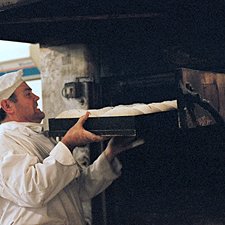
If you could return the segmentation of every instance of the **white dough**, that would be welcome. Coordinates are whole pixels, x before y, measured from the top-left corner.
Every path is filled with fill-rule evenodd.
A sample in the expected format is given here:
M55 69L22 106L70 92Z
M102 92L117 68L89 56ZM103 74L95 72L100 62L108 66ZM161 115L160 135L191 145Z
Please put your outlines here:
M145 114L149 114L158 112L174 110L177 109L177 100L171 100L173 101L168 101L153 103L146 104L142 103L136 103L128 105L123 105L113 106L115 107L110 106L98 109L91 109L87 110L83 109L76 109L65 111L59 114L56 118L78 118L85 114L87 111L90 112L90 117L103 117L124 116L133 116Z

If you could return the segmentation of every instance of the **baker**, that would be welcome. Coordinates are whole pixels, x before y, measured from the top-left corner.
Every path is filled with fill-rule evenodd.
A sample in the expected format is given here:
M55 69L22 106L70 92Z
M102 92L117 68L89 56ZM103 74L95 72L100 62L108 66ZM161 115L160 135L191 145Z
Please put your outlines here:
M39 97L34 94L32 90L22 78L23 74L22 70L8 73L0 77L0 183L0 225L27 225L31 224L66 225L85 225L82 202L91 199L110 185L121 173L121 165L115 155L143 143L142 141L128 138L112 138L103 153L89 166L81 171L77 163L72 154L76 147L85 145L89 143L103 141L102 137L94 134L84 129L83 126L89 115L88 113L82 116L78 121L65 135L60 142L55 144L43 134L41 122L46 115L38 107L38 103Z

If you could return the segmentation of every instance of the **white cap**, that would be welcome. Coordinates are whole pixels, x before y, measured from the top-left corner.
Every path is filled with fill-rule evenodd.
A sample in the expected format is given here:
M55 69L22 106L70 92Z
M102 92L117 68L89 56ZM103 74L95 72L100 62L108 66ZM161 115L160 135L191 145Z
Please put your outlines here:
M0 104L2 100L7 99L11 96L18 86L23 82L24 82L22 78L23 72L22 70L17 70L19 71L7 73L1 76L0 77ZM1 109L1 104L0 107Z

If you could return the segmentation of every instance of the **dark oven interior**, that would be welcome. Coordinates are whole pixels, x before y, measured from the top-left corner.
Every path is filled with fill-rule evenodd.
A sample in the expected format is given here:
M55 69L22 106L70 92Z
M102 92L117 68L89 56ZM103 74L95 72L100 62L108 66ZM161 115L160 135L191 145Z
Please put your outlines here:
M225 203L224 199L225 195L224 183L225 171L224 163L225 155L225 141L223 128L217 127L200 127L186 130L178 129L171 132L166 129L159 130L156 126L153 132L146 132L143 136L145 139L145 144L135 149L121 154L119 157L123 165L122 176L117 180L101 195L93 201L93 224L122 225L185 225L210 224L214 225L225 224ZM101 79L101 106L124 104L131 104L136 102L146 103L177 99L177 91L176 80L173 72L168 73L161 73L156 76L123 78L122 76L118 77L106 77ZM92 158L95 158L94 151L92 151Z

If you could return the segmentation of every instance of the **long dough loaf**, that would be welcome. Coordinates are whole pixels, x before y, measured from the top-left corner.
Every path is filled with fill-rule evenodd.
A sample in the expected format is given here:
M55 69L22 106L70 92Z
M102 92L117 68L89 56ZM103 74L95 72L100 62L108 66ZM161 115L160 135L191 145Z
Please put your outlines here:
M177 109L177 103L176 99L171 101L165 101L157 103L151 103L147 104L141 103L136 103L128 105L120 105L113 107L106 107L99 109L88 109L90 110L82 109L76 109L65 111L59 114L56 118L78 118L85 114L87 111L90 112L90 117L103 117L124 116L132 116L144 114L149 114L158 112L174 110Z

